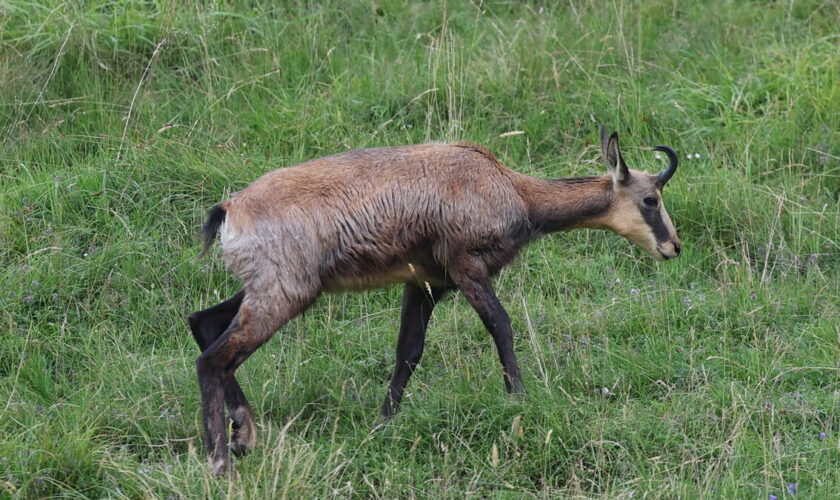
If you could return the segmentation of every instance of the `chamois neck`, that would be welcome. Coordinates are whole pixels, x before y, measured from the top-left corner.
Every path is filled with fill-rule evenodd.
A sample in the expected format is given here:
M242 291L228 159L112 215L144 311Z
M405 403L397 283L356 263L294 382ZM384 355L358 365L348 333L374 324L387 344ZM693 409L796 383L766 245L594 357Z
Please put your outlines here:
M543 234L579 228L605 229L603 218L609 210L613 197L613 185L610 175L595 177L585 177L554 179L550 180L530 178L525 197L528 204L531 223L538 234Z

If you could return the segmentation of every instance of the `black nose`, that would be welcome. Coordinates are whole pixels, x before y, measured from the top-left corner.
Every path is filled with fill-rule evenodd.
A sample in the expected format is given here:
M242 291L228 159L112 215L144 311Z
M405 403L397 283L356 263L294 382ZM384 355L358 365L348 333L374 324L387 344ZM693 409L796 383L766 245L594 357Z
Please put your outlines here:
M681 245L678 243L674 243L674 250L677 255L679 255L681 251Z

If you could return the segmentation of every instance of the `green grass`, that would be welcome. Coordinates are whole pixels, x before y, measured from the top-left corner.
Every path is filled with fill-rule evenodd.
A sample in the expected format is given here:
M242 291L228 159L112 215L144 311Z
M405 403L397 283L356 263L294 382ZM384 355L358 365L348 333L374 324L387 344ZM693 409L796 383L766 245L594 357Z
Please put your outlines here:
M675 2L667 0L550 2L279 2L6 1L0 8L0 498L135 498L428 497L763 498L786 495L787 483L797 483L797 498L840 497L840 68L837 2L823 0ZM658 264L614 235L597 232L564 233L535 243L497 279L497 290L512 317L529 395L517 400L506 397L493 343L462 297L450 298L434 313L424 358L399 415L386 429L374 428L393 362L400 289L394 288L360 294L326 296L248 361L238 373L260 423L259 447L236 464L239 480L213 479L204 465L194 346L183 318L236 292L238 285L215 254L198 261L198 230L207 208L268 170L353 148L466 139L487 145L511 168L544 177L598 174L597 127L600 122L620 131L628 163L641 169L661 169L645 146L670 143L684 159L664 195L685 247L680 260Z

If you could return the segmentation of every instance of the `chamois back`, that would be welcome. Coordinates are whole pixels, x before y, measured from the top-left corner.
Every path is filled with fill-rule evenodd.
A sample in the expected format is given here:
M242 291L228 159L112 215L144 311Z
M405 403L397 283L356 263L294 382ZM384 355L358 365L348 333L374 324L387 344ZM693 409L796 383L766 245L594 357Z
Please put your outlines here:
M282 275L306 269L306 279L321 283L328 290L368 288L411 278L413 273L427 282L443 283L448 249L456 248L475 249L505 247L492 267L503 265L515 254L517 243L527 234L528 210L512 179L515 174L498 163L486 149L470 144L427 144L418 146L366 149L325 157L268 173L221 205L227 216L222 227L222 250L229 265L244 282L271 267ZM266 262L270 254L283 254L283 261Z

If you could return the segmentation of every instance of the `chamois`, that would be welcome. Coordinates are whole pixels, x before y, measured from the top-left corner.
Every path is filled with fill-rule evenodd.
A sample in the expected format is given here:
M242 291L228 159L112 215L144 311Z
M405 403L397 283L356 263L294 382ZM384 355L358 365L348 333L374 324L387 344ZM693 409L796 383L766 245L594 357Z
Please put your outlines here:
M501 165L488 150L473 144L435 144L367 149L338 154L270 172L210 211L203 229L205 252L219 232L224 261L243 283L243 290L226 301L190 316L189 324L201 351L196 362L209 466L217 476L230 471L229 449L239 456L249 451L257 441L254 414L234 376L234 371L284 324L307 309L322 292L361 290L402 282L404 286L395 368L380 415L386 419L396 413L408 381L423 353L425 331L433 309L448 290L460 289L495 341L508 394L525 391L514 352L510 318L491 287L491 279L528 243L547 233L580 228L609 229L623 236L661 261L680 254L680 241L662 202L661 191L678 167L677 153L666 145L652 148L668 155L669 167L657 176L627 168L620 152L617 132L609 136L601 128L601 149L609 172L602 176L544 180L520 174ZM223 401L227 405L232 427L232 442L229 446Z

